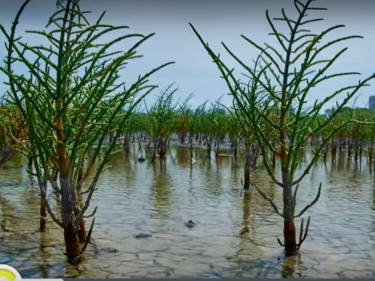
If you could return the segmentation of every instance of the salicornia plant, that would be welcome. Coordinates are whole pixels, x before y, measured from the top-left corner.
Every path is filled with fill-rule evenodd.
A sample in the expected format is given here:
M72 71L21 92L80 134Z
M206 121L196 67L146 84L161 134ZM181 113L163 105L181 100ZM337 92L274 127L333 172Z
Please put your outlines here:
M190 159L192 163L194 161L193 154L193 146L194 136L196 136L199 130L200 122L202 121L200 117L201 117L205 110L206 102L205 103L197 107L194 111L187 114L189 116L187 122L187 129L189 133L190 154Z
M64 231L64 238L68 260L73 262L78 260L82 252L79 248L78 234L84 232L83 218L88 209L99 179L116 145L116 141L123 130L133 108L156 86L147 85L149 76L170 63L165 64L141 76L132 84L120 83L120 73L128 63L138 57L136 49L153 35L131 34L123 34L128 26L114 26L101 23L104 12L95 24L90 24L85 16L86 12L80 12L79 0L58 1L58 9L50 18L45 31L27 31L35 36L41 36L49 41L50 46L31 46L22 42L16 34L16 28L23 10L30 0L23 4L14 21L10 33L1 25L0 29L6 38L7 57L1 70L9 77L9 93L14 104L19 108L27 122L29 130L30 150L34 160L34 166L41 193L41 230L45 230L46 209L51 217ZM46 195L49 181L61 197L61 217L54 214L49 205ZM128 51L109 52L109 50L128 38L139 39ZM82 193L88 195L81 209L77 203L77 191L85 184L88 188ZM17 74L13 66L14 62L21 63L28 68L29 75ZM107 135L114 131L114 140L103 153L102 147ZM115 39L104 43L100 38L112 32L117 35ZM59 185L53 181L51 170L59 172ZM30 53L36 57L35 61L27 58ZM138 93L143 95L133 100Z
M212 146L216 146L215 156L218 156L219 150L222 143L223 137L229 132L227 118L227 111L225 107L220 103L220 99L214 103L211 104L211 107L204 111L200 114L201 122L200 126L203 134L203 141L207 148L208 157L211 157Z
M21 146L25 145L28 141L27 139L28 131L25 118L23 116L17 106L8 103L4 103L0 105L0 166L4 164L11 159L14 154Z
M180 114L183 112L191 97L190 95L182 104L179 103L179 99L176 103L174 100L174 96L178 89L179 88L172 88L175 83L172 83L158 96L154 104L149 108L146 106L148 122L148 133L150 137L154 142L154 149L152 158L151 162L154 162L156 157L156 151L158 150L159 155L162 159L166 156L167 144L170 139L173 133L177 131L178 123Z
M251 183L251 171L254 170L258 159L260 147L255 136L252 122L234 99L233 101L233 105L228 111L231 115L232 119L227 120L232 122L230 127L234 134L237 143L241 144L240 149L245 157L244 176L244 181L240 180L245 190L250 189ZM254 91L255 95L254 103L259 107L267 107L271 113L273 108L267 106L270 101L264 94L264 90L259 87L250 76L249 82L243 84L247 89L247 91ZM271 141L271 136L270 132L273 128L259 116L260 114L255 113L254 118L258 118L256 122L263 131L267 138ZM254 73L256 73L260 63L261 56L260 54L254 63ZM270 118L269 114L266 115Z
M257 73L232 52L226 44L222 43L227 52L244 68L246 72L254 81L254 85L249 88L243 86L239 79L235 77L233 70L225 65L219 55L215 54L198 33L191 24L191 26L201 42L219 69L229 88L238 106L250 120L254 128L254 134L260 146L263 163L274 183L283 189L283 211L279 212L275 204L254 184L257 189L272 205L277 214L284 219L284 241L283 245L286 255L294 255L306 237L310 218L307 224L305 235L302 235L303 229L302 219L300 238L298 244L296 238L295 219L316 203L320 195L321 184L316 198L295 216L296 196L299 183L305 178L316 161L321 151L329 141L332 135L352 120L346 120L332 127L331 132L326 135L314 152L314 156L301 175L295 175L299 164L299 155L308 139L331 122L345 105L353 98L360 88L366 85L374 76L364 79L356 85L344 87L331 94L321 101L316 101L309 109L305 106L312 89L333 78L349 75L356 75L360 73L352 72L326 74L330 68L348 48L340 49L333 58L322 60L317 57L324 50L346 40L363 37L359 36L348 36L339 38L326 43L322 43L328 34L345 26L337 25L315 34L306 27L324 19L319 18L307 19L307 13L326 10L325 8L311 7L312 0L308 0L304 3L298 0L294 0L294 5L297 12L297 19L288 18L283 8L281 18L276 18L272 22L267 11L266 16L272 30L271 35L275 36L283 52L268 44L262 47L243 35L243 39L262 53L262 67ZM336 107L331 116L321 123L316 123L319 113L326 105L330 101L343 92L348 92L346 97ZM278 142L279 150L264 134L258 123L258 115L278 132ZM269 161L266 155L266 148L277 153L281 163L281 180L277 179L275 173L271 170ZM259 107L256 101L258 88L265 91L268 99L272 101L266 106ZM275 106L279 108L277 122L273 121L267 116L268 108ZM288 35L282 33L274 26L274 21L282 21L286 23Z

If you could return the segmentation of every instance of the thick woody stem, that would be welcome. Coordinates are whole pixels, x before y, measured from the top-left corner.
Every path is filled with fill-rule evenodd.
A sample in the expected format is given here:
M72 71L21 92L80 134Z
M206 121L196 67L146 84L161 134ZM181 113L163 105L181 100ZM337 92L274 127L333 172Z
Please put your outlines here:
M40 226L39 230L42 232L48 231L47 230L47 215L48 213L46 205L46 199L45 201L46 196L41 196L40 213ZM44 186L43 187L45 192L47 192L47 180L44 180L43 183Z

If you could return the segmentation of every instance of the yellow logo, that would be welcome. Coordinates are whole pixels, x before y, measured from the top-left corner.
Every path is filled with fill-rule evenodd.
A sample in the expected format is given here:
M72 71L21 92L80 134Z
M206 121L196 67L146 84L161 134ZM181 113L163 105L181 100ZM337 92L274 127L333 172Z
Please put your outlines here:
M21 276L20 275L13 267L6 265L0 265L0 281L17 281L22 280Z

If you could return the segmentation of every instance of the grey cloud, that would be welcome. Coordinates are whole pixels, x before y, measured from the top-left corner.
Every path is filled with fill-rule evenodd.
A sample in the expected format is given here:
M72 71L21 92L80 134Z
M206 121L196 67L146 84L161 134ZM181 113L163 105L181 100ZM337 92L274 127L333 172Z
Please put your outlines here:
M265 0L261 1L239 0L197 0L183 1L161 0L131 0L126 1L112 0L82 0L82 10L93 10L91 18L96 19L103 10L107 11L105 21L114 24L130 25L130 32L150 33L155 32L155 37L146 42L139 50L146 58L133 62L124 73L124 78L134 80L140 73L144 73L151 68L168 61L176 61L176 65L170 66L154 76L151 82L158 83L163 88L168 84L176 81L179 88L178 96L187 97L191 92L196 95L192 102L194 106L208 99L212 101L229 92L224 83L219 77L219 72L187 23L192 23L215 51L220 52L227 63L237 68L237 74L242 71L229 55L225 54L220 42L223 41L241 58L251 64L251 60L258 54L257 50L244 41L239 35L245 35L261 45L265 42L272 42L280 50L275 39L267 35L271 31L264 14L268 8L272 17L279 17L283 6L289 16L295 13L291 0ZM346 28L333 34L328 39L355 34L363 35L365 39L349 41L341 44L336 48L350 47L347 52L332 69L330 73L337 71L360 71L363 75L359 77L338 79L324 84L313 92L310 98L310 103L317 98L321 99L341 87L358 81L374 73L375 52L373 48L375 41L373 29L375 25L375 1L357 0L358 1L338 0L324 1L315 1L318 6L326 6L329 11L313 12L319 17L326 17L326 21L313 24L311 28L317 32L335 24L346 24ZM32 0L21 20L20 29L44 28L49 16L55 9L55 1ZM23 0L7 1L0 13L0 23L8 27ZM373 87L362 90L357 103L363 107L367 104L368 97L373 92ZM322 55L322 59L332 57L339 49L333 48ZM29 35L25 39L31 44L41 44L41 40ZM3 45L0 45L0 55L3 56L5 52ZM107 38L113 38L119 34L112 34ZM3 85L0 89L2 92L6 89ZM121 48L126 48L127 44L122 44ZM0 75L0 80L4 80L4 75ZM230 101L227 96L224 101Z

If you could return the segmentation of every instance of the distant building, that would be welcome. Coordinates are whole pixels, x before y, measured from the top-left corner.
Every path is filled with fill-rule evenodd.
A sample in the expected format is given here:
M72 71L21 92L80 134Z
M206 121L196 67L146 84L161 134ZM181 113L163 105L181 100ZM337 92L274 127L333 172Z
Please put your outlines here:
M332 114L332 109L326 109L325 112L328 116L331 116Z
M369 99L369 109L375 109L375 96L370 96Z

